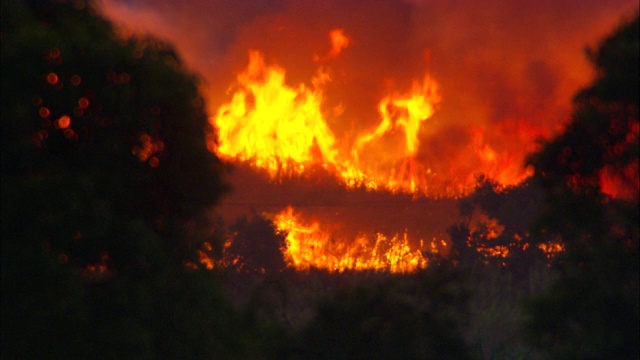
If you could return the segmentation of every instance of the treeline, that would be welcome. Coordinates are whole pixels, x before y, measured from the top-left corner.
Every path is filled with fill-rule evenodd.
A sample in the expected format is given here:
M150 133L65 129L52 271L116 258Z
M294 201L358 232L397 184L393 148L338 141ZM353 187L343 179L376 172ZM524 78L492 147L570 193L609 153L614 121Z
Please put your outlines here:
M85 1L2 1L1 46L1 160L2 358L118 359L122 358L255 359L345 359L600 358L637 359L639 351L638 241L639 237L638 168L639 147L638 96L638 17L624 23L589 54L597 73L595 81L575 97L573 116L565 131L528 158L535 175L520 186L503 188L486 178L479 178L476 192L458 202L463 221L450 227L452 246L450 258L431 257L429 268L414 274L295 272L286 268L277 250L283 239L270 222L260 217L242 219L230 227L237 240L224 250L222 226L206 215L226 190L223 165L206 147L204 133L211 131L197 87L198 79L187 72L170 46L153 38L124 38ZM243 257L242 267L208 269L206 259L220 258L225 250Z

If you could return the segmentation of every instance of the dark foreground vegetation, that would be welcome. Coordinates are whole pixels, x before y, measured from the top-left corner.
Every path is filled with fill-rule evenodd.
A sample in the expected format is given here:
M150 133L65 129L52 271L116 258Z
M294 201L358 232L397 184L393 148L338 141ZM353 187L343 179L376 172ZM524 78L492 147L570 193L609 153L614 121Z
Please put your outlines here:
M171 47L155 39L124 39L84 1L3 1L1 30L1 258L1 358L6 359L418 359L637 359L639 352L639 318L638 89L639 17L623 24L589 54L598 74L592 85L576 95L572 120L562 135L548 142L528 160L535 170L534 176L517 187L503 189L489 179L479 178L476 192L458 203L464 221L451 226L452 251L448 258L432 257L429 268L414 274L295 272L287 268L274 250L281 239L268 221L258 218L239 221L232 230L246 239L229 248L247 258L245 269L209 269L200 257L220 258L223 254L221 227L205 215L226 190L221 162L206 149L203 131L210 131L196 79L186 72ZM248 234L261 234L271 256L255 256ZM617 191L616 197L602 193L602 173ZM555 246L562 246L563 252L548 252ZM507 256L490 255L497 248Z

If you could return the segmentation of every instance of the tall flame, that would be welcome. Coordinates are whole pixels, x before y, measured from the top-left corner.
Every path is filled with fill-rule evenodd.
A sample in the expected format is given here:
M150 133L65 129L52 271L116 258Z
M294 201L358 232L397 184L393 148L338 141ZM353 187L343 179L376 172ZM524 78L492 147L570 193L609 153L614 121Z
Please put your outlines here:
M216 135L208 138L208 147L226 161L239 161L266 172L273 180L292 174L317 175L316 169L322 168L346 186L430 195L461 195L473 189L479 172L505 185L515 185L529 175L522 167L526 154L536 150L537 138L546 138L563 129L556 123L570 114L570 100L577 89L589 84L592 74L581 50L614 26L623 10L637 12L637 1L626 0L574 2L568 5L562 2L521 1L517 6L506 6L501 2L464 1L465 12L437 1L395 1L363 2L286 0L275 7L256 2L239 2L231 0L150 3L104 0L105 13L139 33L154 33L174 43L188 65L205 77L210 85L205 90ZM631 181L622 188L612 169L604 169L601 179L604 192L638 194L637 163L624 170ZM252 179L242 178L235 196L249 203L265 199ZM248 49L259 49L278 60L280 67L267 64L260 52L250 52L248 68L240 72L232 71ZM306 238L323 237L328 242L336 240L319 225ZM291 254L315 251L291 246L287 250L289 261L305 258ZM227 98L221 99L218 85L225 86L239 72ZM425 61L438 83L429 77L419 80ZM323 243L329 254L337 254L329 244ZM289 238L303 236L290 228ZM447 99L440 105L439 90ZM320 67L311 77L309 67ZM297 222L302 229L314 225ZM349 14L360 13L356 22ZM384 214L370 215L378 221ZM323 38L328 44L316 46ZM147 161L153 166L153 153ZM566 17L567 10L577 15Z
M429 171L413 160L418 150L421 125L434 114L436 104L440 101L436 82L426 75L422 82L415 81L410 92L403 94L391 94L382 98L378 104L379 122L377 127L356 136L355 140L338 142L329 124L324 106L324 86L332 80L329 72L320 68L311 80L311 86L303 84L293 88L285 83L285 70L279 67L266 65L262 54L257 51L250 51L248 67L237 78L237 82L233 88L231 101L221 106L211 121L218 130L218 140L210 140L210 147L222 157L234 161L246 161L265 171L273 178L284 175L301 174L310 167L319 166L333 173L341 182L350 187L363 186L372 189L409 192L426 191L427 184L425 176ZM348 39L340 29L331 31L332 49L325 58L337 56L348 44ZM331 122L340 122L339 116L334 116Z
M284 83L285 71L277 67L266 67L261 53L254 51L250 53L250 62L247 70L237 77L239 89L233 94L231 102L220 108L215 119L220 141L217 152L222 155L244 161L253 161L256 166L267 169L273 177L282 170L288 170L298 173L304 170L305 164L329 162L334 164L336 155L334 136L324 120L320 111L322 100L322 92L317 89L310 89L301 84L297 89L289 87Z
M282 250L287 264L299 270L307 270L313 267L330 271L342 272L346 270L382 270L397 273L411 272L426 267L428 262L420 250L413 250L409 244L407 233L399 234L389 237L381 233L377 233L373 236L360 235L353 240L340 238L330 231L322 228L319 222L304 223L294 211L292 207L288 207L275 216L274 222L278 230L286 234L285 246Z
M507 148L523 139L529 147L533 142L530 138L544 134L542 130L517 120L502 122L492 133L482 126L469 125L468 130L472 140L466 152L458 151L460 158L450 160L449 173L435 174L420 151L421 140L434 141L423 135L430 132L429 124L441 100L436 81L426 74L421 81L414 80L408 92L390 92L377 102L375 125L349 136L336 136L331 125L343 123L341 104L336 109L327 104L326 90L334 80L327 62L343 53L350 41L341 28L330 31L331 48L325 56L313 59L323 64L307 84L291 86L286 83L285 68L267 65L261 52L250 51L248 67L238 75L231 89L231 100L221 106L211 121L218 130L218 139L210 141L210 148L224 159L244 162L264 171L274 180L286 176L307 174L309 169L321 167L345 186L414 194L441 195L458 195L472 189L475 184L475 172L483 172L504 184L514 184L524 179L528 173L517 164L518 157L492 145L495 137L510 138ZM274 222L278 230L286 234L286 243L282 252L289 266L302 270L317 268L333 271L358 270L383 270L393 272L410 272L426 266L428 262L421 250L411 249L406 231L390 236L379 232L351 237L342 236L316 221L306 222L289 207L275 216ZM506 256L508 249L489 249L489 256Z

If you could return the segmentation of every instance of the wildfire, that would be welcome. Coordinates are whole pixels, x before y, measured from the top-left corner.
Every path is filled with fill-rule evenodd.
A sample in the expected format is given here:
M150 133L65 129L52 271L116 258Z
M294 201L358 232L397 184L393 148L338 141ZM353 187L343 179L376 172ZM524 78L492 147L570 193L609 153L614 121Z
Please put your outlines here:
M558 254L564 252L565 248L563 244L558 242L551 242L547 243L542 243L538 245L538 248L543 251L548 259L551 259Z
M336 178L348 187L364 186L370 189L409 192L427 191L426 175L431 171L414 159L419 147L419 133L423 123L433 115L440 100L437 90L437 83L427 75L422 82L414 81L411 91L399 94L389 94L381 99L377 108L379 116L377 127L356 136L354 140L337 139L329 123L340 123L339 111L326 111L324 86L332 81L330 71L320 68L310 82L311 86L303 84L293 87L286 84L285 70L276 66L267 66L260 51L250 51L248 67L237 78L237 82L233 87L231 101L221 106L211 121L218 131L217 139L210 139L209 148L228 160L249 162L256 167L265 170L273 180L283 176L303 174L309 168L319 166L334 174ZM341 28L330 32L332 47L323 60L338 56L349 43Z
M209 138L208 147L222 158L232 162L243 162L263 171L273 180L309 174L311 169L322 169L333 176L347 188L363 187L370 190L432 195L459 195L472 189L475 183L474 171L499 174L501 181L507 184L517 183L524 178L521 171L512 159L492 147L490 137L481 129L473 130L473 146L468 153L476 159L468 158L452 161L451 168L472 162L476 168L461 177L460 172L436 174L420 154L420 145L441 100L437 82L428 75L413 81L410 90L402 92L388 90L372 108L371 114L377 114L377 119L356 119L357 123L375 124L346 135L333 129L344 129L345 103L334 106L328 103L328 91L336 80L329 63L350 47L352 40L340 28L329 32L331 47L325 55L312 57L320 66L307 84L288 85L285 68L267 64L262 53L250 50L248 66L237 77L229 91L230 99L216 110L210 120L217 131L217 138ZM288 265L299 270L306 270L312 267L333 271L358 270L382 270L394 272L410 272L426 266L427 262L421 251L412 249L406 232L389 236L380 232L346 238L316 221L306 223L289 207L274 217L276 228L286 235L286 246L281 250Z
M234 94L231 102L220 108L214 121L217 127L220 144L215 148L220 155L243 161L252 161L255 166L266 170L274 177L282 171L289 173L301 173L307 164L318 163L336 163L335 138L323 119L320 109L323 94L317 89L310 89L302 85L296 89L288 87L285 83L285 71L277 67L266 67L261 53L251 52L249 65L246 71L238 76L238 89Z
M290 206L275 216L274 221L278 230L286 234L285 246L282 250L288 265L300 270L307 270L312 267L330 271L341 272L348 270L382 270L397 273L411 272L427 266L427 260L420 250L413 250L410 246L407 234L397 234L390 238L381 233L377 233L373 236L360 235L351 241L337 237L329 231L322 228L319 222L304 223Z
M393 3L292 1L278 7L244 6L228 11L211 12L209 3L168 2L161 9L150 6L131 6L127 2L105 1L108 15L142 33L156 33L174 43L188 66L201 73L212 86L205 88L211 123L217 132L208 138L208 148L224 160L260 170L276 181L292 175L316 179L317 174L332 176L345 187L440 197L463 195L473 190L479 173L504 185L516 185L532 173L522 166L527 155L537 149L537 138L548 138L563 129L555 123L570 115L570 101L576 90L588 84L593 74L580 51L617 22L622 5L604 2L578 7L583 16L561 18L564 7L542 6L536 1L508 8L499 3L467 2L471 10L462 14L453 6L440 6L438 2L403 2L401 7ZM600 180L603 191L614 196L638 196L637 163L625 169L604 169ZM236 203L256 205L276 197L244 178L237 188ZM327 242L338 242L323 226L297 221L289 230L289 238L323 239ZM161 145L140 137L135 156L153 166L160 159ZM297 254L319 250L288 247L288 261L312 262ZM231 72L249 49L254 49L244 70ZM58 85L57 73L46 74L49 85ZM217 86L228 86L228 75L236 77L225 95ZM343 14L357 12L363 15L354 22ZM49 118L49 109L41 105L40 116ZM275 206L299 201L278 199ZM476 21L479 13L491 21ZM371 232L369 242L375 242L378 236ZM334 249L337 245L325 244L320 248ZM637 144L637 125L634 138L627 142ZM291 191L290 197L308 193ZM406 236L394 236L400 243ZM59 56L57 48L50 56ZM369 218L379 220L378 213Z

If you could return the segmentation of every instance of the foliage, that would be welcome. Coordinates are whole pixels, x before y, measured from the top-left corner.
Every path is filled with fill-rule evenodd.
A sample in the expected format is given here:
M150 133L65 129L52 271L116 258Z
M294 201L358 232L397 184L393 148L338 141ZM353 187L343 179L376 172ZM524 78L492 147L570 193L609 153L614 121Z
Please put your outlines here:
M546 262L546 255L541 249L541 244L545 246L551 243L551 239L540 236L532 236L530 230L532 223L542 204L543 195L539 186L529 180L515 186L504 187L484 176L480 176L474 192L458 201L459 214L467 220L453 225L448 230L452 240L451 258L465 267L471 267L480 263L493 263L508 270L520 280L526 280L531 270Z
M470 292L469 307L469 324L462 330L466 340L475 354L484 359L541 359L541 354L523 339L521 328L525 318L522 302L531 296L539 294L549 286L551 271L544 262L528 270L529 277L525 279L520 278L511 270L494 263L489 263L476 266L466 270L466 275L473 280L469 288Z
M553 257L554 280L546 292L526 302L524 330L530 343L552 358L637 358L639 331L638 247L640 211L638 201L639 188L638 161L639 148L638 93L639 24L637 18L623 25L596 50L589 51L589 56L596 68L597 77L591 86L576 95L572 120L558 137L543 144L542 150L530 156L529 162L535 169L535 177L518 186L505 188L481 177L475 192L459 202L460 213L469 219L449 228L453 243L452 255L454 259L474 272L486 272L491 262L497 262L513 276L519 287L539 268L540 249L559 243L564 250ZM510 305L510 301L502 299L496 303L476 306L486 314L495 306ZM506 257L486 256L493 249L509 250ZM488 326L493 318L487 315L480 325ZM479 296L472 301L472 311L479 300L490 301ZM536 295L533 282L529 281L530 294ZM481 338L484 355L486 345L492 342ZM479 222L471 223L477 212L481 214Z
M470 285L469 314L469 323L464 330L464 335L474 354L486 359L516 358L523 359L535 359L540 355L523 341L520 330L524 319L521 304L527 297L538 294L549 285L548 255L541 249L552 243L551 239L530 233L530 229L543 203L543 194L540 187L530 180L515 186L504 187L484 176L480 176L474 192L458 201L458 208L463 220L447 229L452 240L450 257L461 271L474 280Z
M536 231L537 235L557 237L563 242L566 251L553 262L558 278L546 294L531 301L527 307L530 319L527 329L532 343L547 351L552 358L602 358L635 359L639 352L639 260L638 247L639 233L638 174L639 136L638 103L639 77L639 19L636 13L635 19L623 24L594 51L588 52L598 74L592 85L578 94L575 99L573 117L563 134L545 144L541 151L532 155L530 162L535 168L534 179L545 189L545 197Z
M459 273L452 269L435 266L417 274L400 276L389 275L367 280L342 289L335 295L319 305L315 318L295 336L291 345L283 349L277 358L304 359L387 359L391 358L414 359L466 359L470 357L464 341L460 335L460 329L465 320L467 292Z
M224 193L220 162L205 146L204 132L208 126L195 78L187 73L170 47L154 39L124 39L116 34L110 23L100 18L93 6L82 1L2 1L1 105L2 137L1 149L2 283L2 358L90 358L225 357L241 348L235 338L234 313L230 311L212 274L185 268L184 263L198 264L198 251L206 241L216 241L198 225L204 222L203 213Z
M264 273L270 273L282 271L286 266L281 250L285 245L285 236L278 232L272 221L262 216L253 214L250 218L243 216L230 226L231 237L229 245L225 250L225 257L230 264L238 271Z

